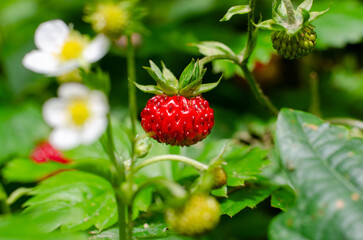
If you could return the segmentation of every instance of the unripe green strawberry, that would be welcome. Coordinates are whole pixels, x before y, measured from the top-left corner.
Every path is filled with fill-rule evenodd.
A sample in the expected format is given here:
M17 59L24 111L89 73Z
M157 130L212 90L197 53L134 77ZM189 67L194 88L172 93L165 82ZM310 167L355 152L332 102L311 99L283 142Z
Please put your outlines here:
M279 55L280 55L287 59L299 59L311 53L316 44L316 38L317 36L314 30L314 26L310 24L294 34L295 35L291 35L286 31L274 31L271 37L274 49L276 49Z
M213 183L212 188L215 189L221 188L223 186L227 184L227 174L222 166L218 165L219 166L212 167L210 170L210 172L213 178Z
M314 27L311 23L318 18L326 13L329 9L320 12L310 11L314 0L305 0L295 9L290 0L274 0L273 3L272 19L266 20L255 25L258 29L273 30L272 37L273 48L277 50L278 54L287 59L299 59L311 53L316 44L316 40L317 36L314 30Z
M220 216L220 209L218 201L213 197L207 195L201 194L197 194L191 196L188 200L183 207L175 209L173 208L167 210L166 215L166 220L168 225L179 234L187 236L197 236L202 234L214 228L218 224Z
M142 134L137 136L135 140L135 154L138 158L142 158L146 156L150 150L152 145L151 141L150 140L146 135Z

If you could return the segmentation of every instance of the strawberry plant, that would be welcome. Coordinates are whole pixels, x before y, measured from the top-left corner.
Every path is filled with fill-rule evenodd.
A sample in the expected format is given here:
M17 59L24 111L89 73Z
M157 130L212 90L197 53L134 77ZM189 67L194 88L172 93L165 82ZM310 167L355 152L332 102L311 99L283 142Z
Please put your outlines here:
M363 239L363 182L362 121L358 120L362 115L361 53L363 34L361 30L363 5L359 0L337 1L290 0L236 1L141 1L135 0L73 1L4 0L0 4L0 239L105 239L109 240L154 239L310 239Z

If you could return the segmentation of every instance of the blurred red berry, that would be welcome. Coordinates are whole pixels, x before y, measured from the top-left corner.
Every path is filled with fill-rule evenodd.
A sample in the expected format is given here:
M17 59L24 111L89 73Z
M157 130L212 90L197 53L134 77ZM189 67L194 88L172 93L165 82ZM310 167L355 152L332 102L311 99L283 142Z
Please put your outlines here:
M31 154L31 159L32 159L37 163L44 163L49 161L53 161L65 164L69 163L71 160L65 158L62 153L57 150L48 142L43 142L39 144L38 144Z

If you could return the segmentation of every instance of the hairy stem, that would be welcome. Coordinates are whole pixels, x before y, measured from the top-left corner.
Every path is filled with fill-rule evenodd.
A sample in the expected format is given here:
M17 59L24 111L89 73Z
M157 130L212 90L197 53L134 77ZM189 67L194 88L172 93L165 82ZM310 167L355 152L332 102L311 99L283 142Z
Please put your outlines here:
M268 108L274 115L278 115L278 110L269 99L263 92L259 85L251 73L247 66L249 58L253 51L255 47L257 39L256 29L253 23L254 19L255 0L250 0L249 6L252 10L248 15L248 36L246 44L244 49L241 54L237 57L232 55L221 55L207 56L201 59L199 63L204 64L211 62L215 60L230 60L240 67L243 72L246 79L255 97L260 103Z
M138 165L134 168L134 172L136 172L145 167L149 165L157 162L166 161L176 161L181 162L185 164L189 165L202 172L203 171L209 168L208 167L208 166L193 159L178 155L168 154L166 155L162 155L151 158L144 161Z
M202 66L206 64L215 60L230 60L238 64L239 62L239 60L237 56L229 55L225 54L227 55L217 55L207 56L201 59L199 62Z
M125 202L124 195L121 190L121 185L125 180L125 168L123 163L119 163L115 155L115 148L113 138L111 120L110 116L108 113L107 142L107 153L116 170L114 176L112 183L115 195L117 206L118 215L119 239L122 240L126 239L126 206Z
M1 213L6 214L11 214L11 210L9 205L8 204L6 200L7 200L7 195L3 186L1 182L0 183L0 207Z
M249 84L253 93L256 98L261 104L266 106L272 113L276 115L278 114L278 110L269 99L263 92L259 85L256 81L255 79L248 68L247 65L241 65L241 68L247 81Z
M293 5L290 0L283 0L283 2L286 8L288 18L288 22L290 25L294 25L296 22L294 11L294 9Z
M186 196L186 190L178 184L174 182L167 179L162 179L164 178L156 177L158 178L153 178L145 182L141 185L138 188L133 195L132 200L130 201L134 202L135 199L138 194L144 189L152 185L162 186L165 187L174 198L182 198Z
M137 111L137 107L136 90L134 82L136 81L135 62L135 55L134 48L132 42L132 35L129 35L127 39L127 61L128 83L129 105L131 124L132 135L131 138L131 162L128 177L128 182L130 187L129 191L132 192L133 182L134 169L134 165L136 160L135 150L136 140L135 142L137 131L136 133ZM133 235L132 208L132 203L129 203L128 208L128 222L127 239L131 240Z

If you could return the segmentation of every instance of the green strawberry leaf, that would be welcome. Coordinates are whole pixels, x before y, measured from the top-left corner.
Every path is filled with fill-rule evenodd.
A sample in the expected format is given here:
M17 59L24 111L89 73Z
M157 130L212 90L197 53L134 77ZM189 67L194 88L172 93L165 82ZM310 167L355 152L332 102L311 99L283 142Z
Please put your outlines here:
M220 42L212 41L204 41L197 44L191 44L192 46L196 46L201 54L206 55L204 56L223 55L231 55L236 56L236 55L229 47L224 44Z
M35 146L37 142L47 138L49 130L42 119L39 107L32 104L27 104L19 106L0 105L0 135L2 139L0 146L0 165L8 159L14 156L28 156L31 151Z
M256 178L261 171L262 167L270 163L266 159L267 151L260 149L261 148L234 147L229 151L224 154L224 160L227 164L223 166L226 172L228 177L227 184L229 186L243 186L246 180L252 180Z
M140 90L146 93L150 93L158 95L162 95L163 93L163 91L158 87L154 85L141 85L135 82L134 81L135 86Z
M179 90L183 88L188 85L193 75L195 67L195 63L196 64L194 59L192 59L191 63L188 64L188 65L183 71L180 76L179 80L178 87L177 89Z
M246 14L250 12L251 12L251 7L250 9L249 5L238 5L240 6L235 6L231 7L220 21L229 21L234 15L239 14Z
M279 152L282 165L297 193L297 200L295 205L286 212L276 217L271 224L269 234L271 239L360 239L363 234L363 184L361 180L363 165L363 139L349 138L349 131L345 128L328 124L313 115L284 108L279 114L276 132L276 146Z
M294 190L291 187L287 186L283 186L285 187L282 187L273 192L271 196L271 206L277 208L282 209L280 210L287 211L295 202L296 198L296 194Z
M167 237L172 235L169 231L166 224L164 223L151 223L149 224L145 224L134 227L133 232L134 230L134 237L137 239L163 239ZM110 229L105 231L99 234L91 236L90 239L105 240L119 240L119 229L117 228L112 228Z
M207 92L213 89L218 86L218 85L223 77L223 75L222 75L217 82L213 83L201 84L199 88L195 91L193 95L196 96L200 95L205 92Z
M112 187L109 182L95 175L78 171L67 171L58 174L41 182L32 192L33 197L24 204L27 207L24 212L26 215L31 216L33 220L42 224L42 228L46 231L51 231L59 227L64 231L74 231L85 230L93 226L100 230L113 225L117 220L117 215L115 199Z
M228 190L227 186L224 186L218 189L213 189L211 192L211 194L217 197L221 197L228 198Z
M259 184L252 184L240 189L236 189L233 193L229 194L228 198L221 201L221 214L226 214L231 217L233 216L242 210L247 207L253 208L259 203L268 198L277 187L276 186Z
M0 239L5 240L50 240L48 239L57 240L70 240L68 239L77 240L88 240L87 235L82 233L61 233L57 231L50 233L45 232L41 230L41 223L32 221L29 217L22 215L16 215L9 217L0 217L0 231L1 235Z
M166 80L169 85L176 89L178 84L178 80L177 79L171 71L167 68L166 67L163 61L162 63L161 61L162 65L162 74L163 76Z
M86 86L92 89L100 90L106 94L107 95L109 94L110 88L110 77L108 73L102 71L101 67L97 67L95 72L87 72L83 70L81 70L81 72L82 80Z
M313 3L313 0L306 0L300 4L297 9L297 11L303 10L308 11L310 11L311 8Z
M63 169L68 169L70 166L52 161L44 163L37 163L32 160L28 158L18 158L12 160L8 162L2 170L2 174L4 178L7 182L19 182L24 183L35 182L40 180Z
M363 38L363 28L361 27L363 24L363 5L358 1L334 1L332 5L329 1L315 1L313 8L318 10L323 9L330 7L329 14L327 14L323 17L314 22L315 30L317 34L317 47L321 49L325 49L330 47L337 48L342 48L348 44L353 44L360 43ZM334 37L332 37L332 33L340 33L338 34L334 34ZM315 13L310 13L314 18Z

